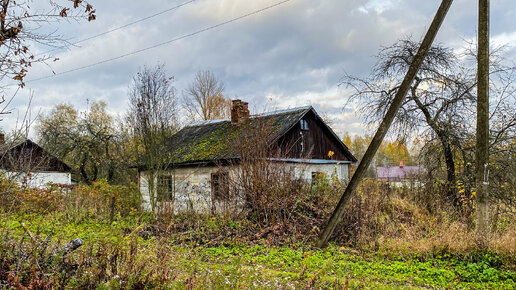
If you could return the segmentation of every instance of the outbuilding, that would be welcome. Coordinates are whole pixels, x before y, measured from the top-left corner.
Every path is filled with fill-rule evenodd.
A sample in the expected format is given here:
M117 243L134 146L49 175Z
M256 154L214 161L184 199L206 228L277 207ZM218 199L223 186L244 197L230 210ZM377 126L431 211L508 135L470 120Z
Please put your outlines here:
M20 185L35 188L44 188L50 184L71 185L71 168L61 160L53 156L37 144L29 139L12 144L5 143L4 135L0 133L0 170L6 177L17 181Z

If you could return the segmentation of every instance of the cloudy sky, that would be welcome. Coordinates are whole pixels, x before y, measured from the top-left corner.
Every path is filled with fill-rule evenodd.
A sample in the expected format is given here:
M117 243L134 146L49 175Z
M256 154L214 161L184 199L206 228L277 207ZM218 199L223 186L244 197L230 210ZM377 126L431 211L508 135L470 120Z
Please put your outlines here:
M10 106L12 114L4 118L0 125L6 131L10 131L25 112L32 93L31 118L35 119L39 113L45 113L57 104L65 102L82 109L87 108L87 102L102 100L108 103L108 109L114 113L123 114L128 104L127 92L133 75L143 66L154 66L163 62L169 75L174 77L174 85L180 94L189 84L198 70L211 70L226 85L224 96L232 98L238 97L249 102L251 111L257 113L267 110L292 108L298 106L313 105L319 113L332 119L334 128L340 135L347 131L353 134L363 134L363 127L353 107L345 107L347 91L337 85L345 73L360 76L366 76L375 61L374 56L381 46L388 46L405 35L421 39L441 2L437 0L322 0L291 0L267 10L191 36L186 36L281 2L281 0L197 0L173 10L169 9L190 0L150 0L144 1L110 0L89 0L97 11L97 20L89 23L64 22L59 25L60 33L72 42L95 36L158 13L162 14L65 49L51 52L60 61L46 65L35 66L28 74L27 80L36 79L51 75L53 70L58 75L30 83L18 94ZM474 40L477 30L477 0L455 0L436 41L459 49L466 40ZM516 60L516 1L512 0L491 1L491 34L494 44L508 44L508 58ZM181 39L125 57L65 74L61 73L111 59L179 38ZM32 47L37 51L48 51L43 47Z

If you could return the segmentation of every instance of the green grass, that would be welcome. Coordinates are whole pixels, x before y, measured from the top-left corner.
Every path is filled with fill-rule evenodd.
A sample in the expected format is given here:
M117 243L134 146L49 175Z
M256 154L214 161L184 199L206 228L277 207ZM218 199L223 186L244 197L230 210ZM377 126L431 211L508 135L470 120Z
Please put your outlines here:
M334 245L322 250L313 249L303 245L294 245L287 247L270 247L262 245L252 245L229 242L217 247L201 246L194 244L179 244L171 237L142 234L148 225L144 218L133 217L119 218L113 224L97 219L87 212L76 216L57 214L0 215L0 236L8 236L17 241L29 241L19 221L24 222L32 233L44 239L48 237L58 246L80 236L86 244L68 257L80 265L76 275L63 282L70 287L79 287L88 283L94 283L101 289L129 287L144 283L151 287L180 288L276 288L280 287L295 288L317 287L328 288L339 288L345 286L352 288L467 288L516 289L516 272L508 268L495 253L476 253L466 256L443 252L427 256L390 253L361 253L351 249ZM126 260L131 247L139 248L132 266ZM102 277L96 282L88 275ZM46 273L51 276L60 274ZM113 262L116 253L118 259Z
M349 249L332 247L324 250L311 250L303 248L294 249L289 247L279 248L272 248L260 246L231 246L233 247L201 248L200 253L201 260L212 261L216 265L231 264L253 267L260 266L264 273L269 273L269 278L285 278L300 282L315 277L320 281L319 286L326 286L330 287L338 281L352 281L354 285L363 284L390 287L420 287L497 288L502 287L515 288L516 273L485 261L473 262L461 261L454 257L446 259L430 259L422 261L416 258L401 258L394 260L374 254L365 255L353 254Z

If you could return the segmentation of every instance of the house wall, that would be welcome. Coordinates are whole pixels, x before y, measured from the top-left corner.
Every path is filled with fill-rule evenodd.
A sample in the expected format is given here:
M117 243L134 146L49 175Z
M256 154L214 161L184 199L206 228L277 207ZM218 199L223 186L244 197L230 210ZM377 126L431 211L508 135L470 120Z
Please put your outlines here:
M16 181L21 185L25 185L32 188L46 188L49 183L67 184L67 185L71 184L71 173L61 172L32 172L28 173L22 172L16 172L2 170L7 177Z
M242 202L238 200L234 200L227 202L212 202L211 174L220 171L221 168L217 166L205 166L203 167L184 167L178 168L164 172L161 174L171 176L175 187L174 200L170 202L162 202L158 204L158 210L167 208L176 213L191 211L198 213L224 212L226 210L233 210L241 208ZM349 164L317 164L295 163L281 162L281 166L285 166L286 170L293 173L295 177L311 183L312 178L312 172L317 172L324 173L328 178L334 175L340 180L348 180ZM139 179L139 187L144 201L143 205L144 209L149 210L151 209L148 172L140 172ZM230 179L234 177L236 172L240 169L238 165L224 167L223 171L228 172ZM154 176L155 184L157 184L157 177Z
M317 172L324 173L325 176L329 178L334 175L340 180L349 180L349 164L317 164L295 163L286 163L287 168L292 169L294 172L296 177L308 182L312 182L312 173Z
M206 213L211 211L211 174L218 171L220 167L214 166L204 167L186 167L178 168L164 172L162 174L171 176L175 186L175 201L159 205L162 207L170 207L176 212L192 211ZM139 185L144 202L143 207L147 210L151 209L148 171L140 172ZM156 175L154 178L156 185L158 180Z

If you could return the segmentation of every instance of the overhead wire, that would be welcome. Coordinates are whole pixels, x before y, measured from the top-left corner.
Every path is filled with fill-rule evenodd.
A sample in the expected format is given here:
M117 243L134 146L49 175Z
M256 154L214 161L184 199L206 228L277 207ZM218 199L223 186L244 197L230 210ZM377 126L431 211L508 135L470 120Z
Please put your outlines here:
M79 44L111 33L128 27L150 19L161 15L166 13L178 9L197 0L191 0L182 3L175 6L148 16L128 23L123 25L106 31L80 40L75 42L70 43L69 45L57 47L42 53L37 54L40 55L47 54L55 51L67 48L71 46L74 46Z
M140 49L127 53L111 58L100 61L87 65L68 70L43 77L27 80L26 83L39 81L50 78L63 75L82 70L103 64L117 60L140 53L149 50L168 44L190 37L194 36L213 29L220 27L253 15L258 14L267 10L274 8L283 4L292 1L290 0L285 0L276 3L231 19L211 26L209 26L191 33L180 36L173 39L169 40L147 47Z

